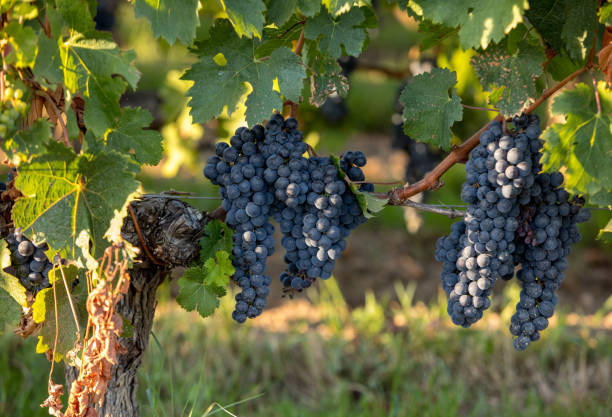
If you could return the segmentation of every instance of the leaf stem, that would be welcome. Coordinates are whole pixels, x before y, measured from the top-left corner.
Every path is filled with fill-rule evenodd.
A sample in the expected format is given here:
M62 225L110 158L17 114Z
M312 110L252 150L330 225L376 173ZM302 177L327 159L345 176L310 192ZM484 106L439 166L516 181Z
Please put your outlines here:
M596 80L593 74L591 72L591 75L594 91L597 107L597 116L601 115L602 111L601 103Z

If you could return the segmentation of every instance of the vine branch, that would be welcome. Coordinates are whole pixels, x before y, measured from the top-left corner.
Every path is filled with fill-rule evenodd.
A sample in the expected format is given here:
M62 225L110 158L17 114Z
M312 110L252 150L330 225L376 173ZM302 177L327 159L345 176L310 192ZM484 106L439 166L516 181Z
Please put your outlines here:
M440 177L454 165L468 159L469 154L478 144L480 140L480 136L489 126L492 122L496 121L500 122L504 120L502 115L498 114L495 118L480 129L471 137L459 146L451 151L436 167L417 182L412 184L408 183L402 187L393 189L388 192L386 198L389 198L389 205L402 205L408 198L424 191L434 189L441 186ZM550 89L544 91L524 112L528 114L532 112L547 99L568 83L588 70L588 65L571 74Z

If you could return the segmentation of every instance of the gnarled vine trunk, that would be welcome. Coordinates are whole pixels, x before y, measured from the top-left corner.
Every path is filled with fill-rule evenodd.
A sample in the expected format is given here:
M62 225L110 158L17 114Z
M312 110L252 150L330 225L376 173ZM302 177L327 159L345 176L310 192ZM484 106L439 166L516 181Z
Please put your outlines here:
M172 266L186 265L198 255L198 242L203 232L205 218L199 211L179 200L160 198L145 198L131 204L132 212L137 221L136 227L131 214L127 216L122 229L122 233L125 239L141 249L141 262L135 263L130 272L130 287L128 293L117 306L118 313L131 324L131 338L120 338L120 343L126 348L126 352L118 357L118 363L112 367L111 376L103 404L97 408L100 416L109 417L134 417L139 415L139 408L136 397L138 385L137 372L147 347L157 303L156 298L157 291ZM65 375L68 388L78 376L78 368L68 367ZM142 241L147 245L148 251L143 250Z

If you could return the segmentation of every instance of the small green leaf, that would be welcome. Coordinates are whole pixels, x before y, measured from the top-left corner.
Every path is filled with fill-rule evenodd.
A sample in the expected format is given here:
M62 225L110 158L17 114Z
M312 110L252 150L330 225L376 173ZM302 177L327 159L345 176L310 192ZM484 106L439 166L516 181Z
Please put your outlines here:
M83 229L92 237L95 257L100 257L108 243L104 237L114 218L121 213L131 194L137 190L138 183L134 178L134 170L126 156L106 150L93 155L89 154L75 155L73 151L56 142L49 142L48 152L36 158L31 163L19 165L20 174L17 178L17 187L24 194L23 198L18 199L13 208L13 219L17 227L21 227L28 236L32 236L36 242L46 241L51 249L51 257L57 250L76 259L76 240Z
M161 159L163 150L162 143L162 137L160 133L154 130L146 129L151 123L153 119L150 113L146 109L125 107L121 111L121 116L116 128L111 131L107 137L107 144L110 148L126 154L130 153L133 149L133 156L140 163L152 165L157 165Z
M67 352L74 348L77 341L77 327L61 272L58 267L48 273L50 282L55 281L55 299L53 288L47 288L38 292L32 306L33 312L33 318L36 323L44 323L38 337L37 353L44 353L53 349L56 335L56 323L58 323L57 348L54 359L59 362ZM86 322L87 313L85 307L87 296L87 287L83 277L77 285L73 284L79 273L79 269L73 265L62 267L66 282L71 292L70 294L81 330ZM56 321L55 308L57 304L57 319Z
M8 36L8 40L13 50L5 58L6 62L13 64L18 67L30 67L34 65L38 49L37 45L38 41L37 35L31 27L22 25L15 21L13 21L4 27L3 32Z
M214 220L207 223L205 227L205 233L200 242L201 247L200 256L200 262L203 263L209 259L214 257L218 251L224 251L228 253L232 253L233 246L233 242L232 238L233 232L225 223L215 220Z
M542 74L542 63L545 59L545 55L539 46L534 46L522 41L513 55L509 53L505 44L493 45L479 55L472 58L472 65L485 90L492 91L496 88L505 87L496 105L503 115L510 116L521 111L537 93L534 80Z
M249 38L256 37L260 38L265 21L264 14L266 7L262 0L217 0L226 12L237 33L240 37L245 36Z
M202 266L198 265L193 266L187 269L184 275L179 280L179 293L177 297L177 302L187 311L197 310L202 317L206 317L212 314L219 305L218 298L224 296L226 292L225 289L229 283L230 278L235 272L228 253L224 251L218 251L214 258L209 258Z
M383 210L386 206L388 202L388 198L385 199L376 197L370 193L362 192L360 191L359 193L365 196L366 204L367 209L364 212L364 216L369 219L375 217L375 213L376 214Z
M206 273L204 281L204 286L224 288L229 284L230 278L235 272L235 270L233 266L228 253L224 251L217 251L215 258L216 259L210 258L205 262L204 266Z
M213 289L203 285L202 276L204 273L199 266L187 269L184 274L179 280L179 293L176 299L180 306L187 311L193 311L194 309L204 318L210 316L219 307L219 299Z
M403 115L404 119L404 132L414 139L447 149L451 146L451 132L450 127L457 121L462 119L462 110L461 102L454 87L457 81L456 73L443 68L434 68L431 72L422 74L414 77L411 82L406 85L400 96L400 102L404 107ZM450 97L448 92L452 89Z
M143 17L150 21L155 38L163 37L171 46L177 39L186 45L190 45L195 36L198 23L198 0L136 0L134 4L134 13L137 18Z
M365 29L361 26L364 20L364 14L360 8L354 8L334 19L326 10L322 10L316 17L307 20L304 30L305 38L319 41L319 48L321 52L328 54L335 58L339 58L345 51L347 55L357 56L361 53L366 39L366 34Z

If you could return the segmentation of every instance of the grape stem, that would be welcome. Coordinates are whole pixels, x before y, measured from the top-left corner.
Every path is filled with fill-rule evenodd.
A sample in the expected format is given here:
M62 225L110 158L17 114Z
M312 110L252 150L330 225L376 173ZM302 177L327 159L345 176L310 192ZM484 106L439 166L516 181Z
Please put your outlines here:
M500 122L505 118L499 113L495 118L480 129L471 137L458 147L454 149L431 171L420 180L413 184L407 183L402 187L395 188L389 191L386 196L389 200L388 205L402 205L408 198L425 191L440 187L440 177L454 165L468 159L470 153L479 143L481 134L486 131L491 123L496 121ZM523 113L530 114L547 99L571 81L582 74L588 69L588 65L571 74L550 89L544 91L541 96L532 103Z
M447 208L448 206L437 205L433 205L421 203L407 199L400 205L403 206L411 207L416 209L446 216L452 219L453 218L463 217L465 214L465 212L461 210L457 210L453 208Z
M490 108L482 107L467 105L462 103L462 107L468 109L484 111L499 112L499 110L494 108Z

